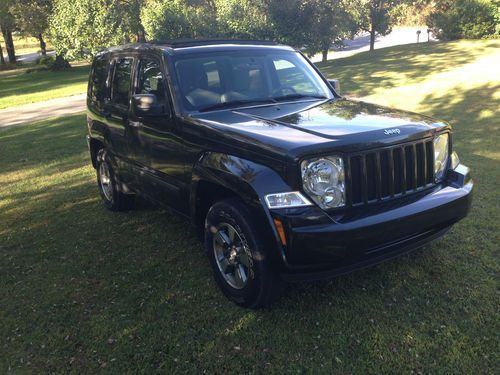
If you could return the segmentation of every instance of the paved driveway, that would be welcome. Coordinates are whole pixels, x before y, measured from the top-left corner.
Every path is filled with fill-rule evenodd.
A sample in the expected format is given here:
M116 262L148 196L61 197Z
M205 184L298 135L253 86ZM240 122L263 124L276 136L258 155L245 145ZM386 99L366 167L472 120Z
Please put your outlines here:
M86 110L86 93L72 96L53 99L47 101L23 105L22 105L0 110L0 128L4 128L39 121L44 119L80 112Z
M16 55L16 58L18 62L33 62L37 60L38 58L42 56L41 53L35 52L31 52L33 53L28 53ZM53 51L47 51L47 55L50 56L55 56L55 52ZM7 61L9 60L7 55L6 54L5 47L4 50L4 57Z
M391 33L385 36L377 36L375 43L375 49L377 49L406 44L417 43L417 30L421 31L419 42L423 43L427 42L429 36L429 41L437 41L432 34L428 35L426 26L415 27L411 27L395 27ZM334 47L332 51L328 54L328 60L345 57L361 52L369 50L370 38L369 33L359 33L353 40L343 40L344 48ZM321 61L321 54L317 54L312 60L315 62Z

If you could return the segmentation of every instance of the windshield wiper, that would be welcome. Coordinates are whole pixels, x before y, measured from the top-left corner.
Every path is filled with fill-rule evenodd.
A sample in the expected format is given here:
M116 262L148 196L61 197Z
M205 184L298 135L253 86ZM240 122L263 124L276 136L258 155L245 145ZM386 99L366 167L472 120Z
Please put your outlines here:
M297 93L293 94L286 95L274 97L271 98L277 101L291 100L296 99L309 99L307 98L316 99L328 99L327 97L320 95L300 94Z
M273 98L268 98L264 99L255 99L241 100L237 100L225 102L218 103L199 109L199 112L211 111L212 110L235 107L248 104L276 103L275 102L277 101Z

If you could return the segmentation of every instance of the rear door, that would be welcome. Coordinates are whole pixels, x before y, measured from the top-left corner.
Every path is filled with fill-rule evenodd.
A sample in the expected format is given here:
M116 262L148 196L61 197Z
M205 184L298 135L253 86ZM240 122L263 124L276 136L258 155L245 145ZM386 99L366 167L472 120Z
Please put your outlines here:
M112 145L112 149L115 156L121 162L129 163L129 157L127 143L127 132L129 116L130 100L130 92L132 80L132 70L134 62L134 57L117 56L113 58L111 66L110 85L110 95L105 107L109 132L109 138Z

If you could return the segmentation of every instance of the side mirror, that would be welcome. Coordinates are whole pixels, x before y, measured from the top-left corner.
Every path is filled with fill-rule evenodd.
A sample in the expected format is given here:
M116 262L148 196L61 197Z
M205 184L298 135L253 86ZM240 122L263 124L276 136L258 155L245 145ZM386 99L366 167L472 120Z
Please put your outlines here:
M333 88L334 88L337 93L339 93L340 89L340 84L339 80L335 79L328 79L328 81Z
M166 114L165 105L159 104L156 95L152 94L137 94L132 97L132 101L133 109L134 113L139 116L160 116Z

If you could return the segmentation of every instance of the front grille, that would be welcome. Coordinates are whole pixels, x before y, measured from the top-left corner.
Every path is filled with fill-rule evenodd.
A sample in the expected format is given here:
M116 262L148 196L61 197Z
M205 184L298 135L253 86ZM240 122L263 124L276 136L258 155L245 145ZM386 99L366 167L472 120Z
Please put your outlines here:
M433 165L433 140L422 140L416 142L375 150L368 151L348 156L346 161L348 174L347 183L347 203L353 206L360 205L409 194L431 186L434 182Z

